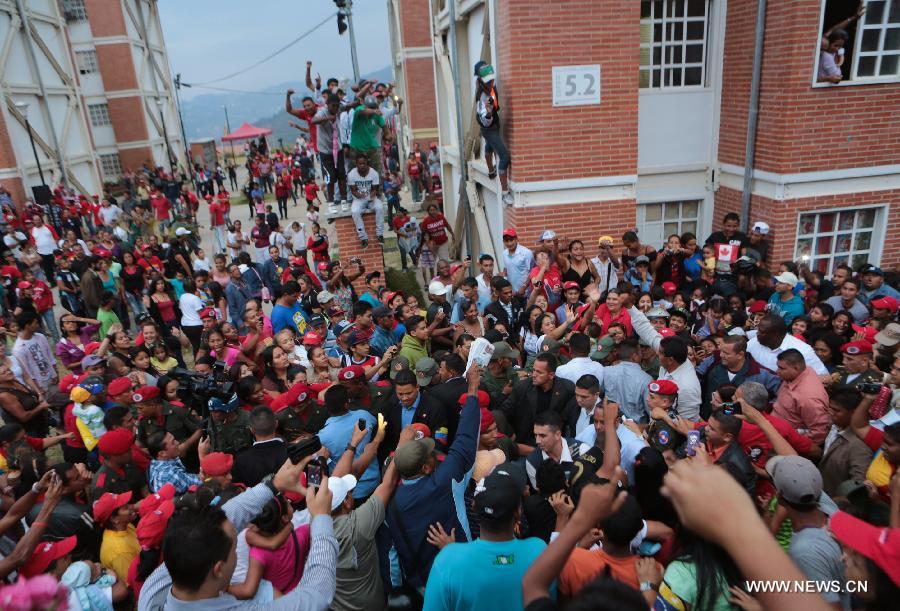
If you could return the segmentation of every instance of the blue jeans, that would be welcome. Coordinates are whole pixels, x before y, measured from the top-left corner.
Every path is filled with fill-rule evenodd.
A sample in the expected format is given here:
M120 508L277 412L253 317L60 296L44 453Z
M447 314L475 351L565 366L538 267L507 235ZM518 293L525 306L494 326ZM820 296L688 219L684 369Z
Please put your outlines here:
M142 315L147 313L147 311L140 296L134 294L129 292L125 292L126 300L133 314L135 321Z

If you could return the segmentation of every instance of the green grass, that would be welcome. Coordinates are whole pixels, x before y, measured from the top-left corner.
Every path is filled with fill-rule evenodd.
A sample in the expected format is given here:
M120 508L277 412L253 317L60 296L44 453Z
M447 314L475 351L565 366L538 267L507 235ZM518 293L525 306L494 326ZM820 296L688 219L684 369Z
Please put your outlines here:
M385 268L386 286L389 290L401 291L406 295L415 295L419 304L425 304L426 302L423 296L420 285L416 279L415 272L416 267L412 267L410 271L405 272L398 269L389 268Z

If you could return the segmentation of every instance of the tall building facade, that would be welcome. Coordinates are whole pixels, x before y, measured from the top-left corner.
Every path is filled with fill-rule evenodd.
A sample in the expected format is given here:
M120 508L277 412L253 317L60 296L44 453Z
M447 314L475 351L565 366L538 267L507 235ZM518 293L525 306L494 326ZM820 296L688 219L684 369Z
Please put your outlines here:
M31 194L31 188L44 182L51 187L61 182L83 193L101 193L104 183L116 182L127 168L138 169L144 164L167 168L184 162L185 153L170 70L155 0L11 0L0 5L0 97L0 180L18 203Z
M764 221L770 225L770 262L796 260L829 274L836 264L871 261L894 269L900 262L900 1L865 0L866 15L849 24L840 84L822 83L817 79L821 34L856 11L857 2L838 0L786 0L768 3L763 20L758 20L757 2L728 0L643 0L634 3L498 0L431 0L438 116L445 185L445 214L458 219L460 170L453 87L460 87L467 189L476 252L499 252L503 227L515 226L526 243L550 227L567 239L581 238L593 253L599 237L637 228L641 240L659 247L671 233L693 232L702 240L720 225L726 212L743 212L746 222ZM511 183L514 205L502 206L497 179L489 179L472 107L474 92L473 66L480 58L496 66L504 138L512 156ZM750 110L757 28L762 36L757 113ZM749 135L756 150L749 162L745 159ZM749 179L749 202L742 201L746 171ZM453 77L450 54L455 52L459 68ZM455 22L450 23L450 2L454 2ZM451 44L450 28L456 28L456 45ZM748 119L757 114L755 129Z

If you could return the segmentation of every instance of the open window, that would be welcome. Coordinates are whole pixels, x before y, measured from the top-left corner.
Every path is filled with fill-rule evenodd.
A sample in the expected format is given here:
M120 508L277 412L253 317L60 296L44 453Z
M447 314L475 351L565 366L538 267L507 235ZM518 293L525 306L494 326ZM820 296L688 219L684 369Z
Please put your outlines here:
M816 80L823 83L833 82L824 78L830 69L834 72L833 64L837 64L841 83L858 83L892 81L900 78L900 0L823 0L823 16L820 37L827 40L830 33L834 44L822 48L818 56ZM860 5L866 9L860 17L856 17ZM846 34L841 47L841 31Z

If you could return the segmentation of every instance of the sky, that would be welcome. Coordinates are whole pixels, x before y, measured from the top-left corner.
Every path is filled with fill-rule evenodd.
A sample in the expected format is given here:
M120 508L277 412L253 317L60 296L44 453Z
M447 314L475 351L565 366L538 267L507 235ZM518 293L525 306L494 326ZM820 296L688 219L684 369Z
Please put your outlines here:
M251 65L302 34L337 10L333 0L159 0L158 6L172 72L182 74L182 81L199 83L219 78ZM338 36L335 16L294 46L256 68L211 86L251 91L264 90L270 86L288 81L296 81L298 91L303 87L306 60L313 61L313 78L318 71L324 80L331 76L353 77L348 33ZM361 75L390 65L390 48L387 24L387 0L357 0L353 7L354 25ZM184 98L217 91L196 87L180 91Z

